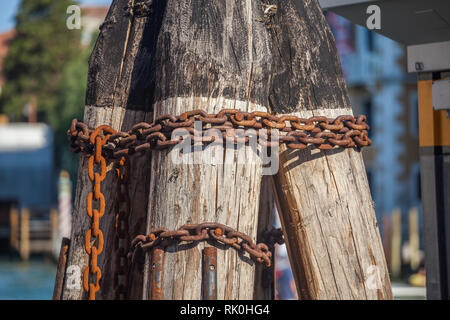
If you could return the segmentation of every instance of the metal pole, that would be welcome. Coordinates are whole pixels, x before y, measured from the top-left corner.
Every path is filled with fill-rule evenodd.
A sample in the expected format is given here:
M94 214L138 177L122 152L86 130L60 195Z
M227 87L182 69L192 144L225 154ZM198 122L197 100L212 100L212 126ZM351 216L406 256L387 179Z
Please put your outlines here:
M437 110L433 109L432 92L433 82L449 75L439 72L423 72L418 75L419 134L421 177L421 186L423 213L423 226L425 257L427 299L440 299L445 300L450 298L450 261L449 257L450 241L450 188L450 120L444 110Z
M159 248L154 248L152 252L152 281L151 300L162 300L163 298L162 292L163 286L164 261L165 253L163 249Z
M203 265L202 290L202 294L203 300L217 300L217 247L208 246L203 249Z

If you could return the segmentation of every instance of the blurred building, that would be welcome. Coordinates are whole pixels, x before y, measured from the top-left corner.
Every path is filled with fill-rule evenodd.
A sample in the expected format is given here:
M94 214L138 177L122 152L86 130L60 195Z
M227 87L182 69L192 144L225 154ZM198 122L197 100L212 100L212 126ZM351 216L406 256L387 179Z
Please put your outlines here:
M406 73L406 54L404 46L385 37L353 24L344 18L329 12L326 16L336 40L337 46L348 88L353 109L355 114L366 114L371 127L370 136L375 144L370 148L364 149L363 153L376 211L378 218L391 212L394 208L399 207L404 212L415 206L420 207L418 134L417 89L415 76Z
M81 22L83 31L82 36L82 45L88 46L91 42L96 33L99 31L99 26L103 23L108 12L109 7L105 6L86 6L81 8L82 14Z
M10 225L12 226L10 215L12 208L22 209L27 208L31 211L30 233L35 226L42 226L40 219L47 219L51 208L56 205L56 174L54 166L53 143L53 131L48 125L41 123L8 123L8 116L0 114L0 241L8 237ZM108 7L89 7L81 7L82 42L83 46L88 47L96 35L108 12ZM2 76L3 62L8 53L10 43L14 36L15 30L0 34L0 93L5 80ZM23 106L25 111L27 106Z
M53 194L53 135L52 131L46 124L40 123L31 124L25 123L13 123L0 126L0 202L9 202L18 207L22 207L45 210L51 207L53 200L51 195Z

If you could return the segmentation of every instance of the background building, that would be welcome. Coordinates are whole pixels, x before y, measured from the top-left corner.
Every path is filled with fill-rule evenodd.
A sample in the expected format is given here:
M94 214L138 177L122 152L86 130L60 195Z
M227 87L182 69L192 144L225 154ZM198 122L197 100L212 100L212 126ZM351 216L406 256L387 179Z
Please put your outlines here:
M88 46L92 42L93 38L99 31L99 26L103 23L108 12L109 7L103 6L86 6L82 8L82 17L81 21L82 27L82 45Z
M60 134L59 139L63 141L61 149L67 149L66 136L57 132L49 125L42 122L38 123L28 123L24 121L35 122L24 116L19 119L13 119L2 113L3 108L0 108L0 253L7 250L10 244L11 210L16 209L20 211L25 208L30 211L30 226L31 232L36 224L36 220L48 221L51 209L57 207L58 193L57 183L60 169L57 165L56 142L55 137ZM88 6L81 9L81 47L76 49L82 57L82 66L87 70L87 52L108 12L108 6ZM14 29L0 34L0 97L2 87L6 81L2 71L5 59L9 51L11 42L16 33ZM81 96L80 101L75 107L81 111L84 107L84 88L87 76L75 74L72 78L77 78L82 84ZM63 88L66 77L62 77L60 81ZM24 115L26 114L27 105L23 105ZM72 69L80 69L76 63Z
M416 208L421 213L420 178L418 132L418 112L417 85L415 75L406 73L406 51L404 46L394 41L352 23L346 19L328 11L326 16L335 38L353 109L355 114L367 114L370 127L370 136L374 143L372 147L363 149L363 153L377 218L381 227L384 217L390 217L395 208L401 209L402 225L402 245L406 244L409 236L408 219L411 208ZM419 215L419 226L421 226L421 214Z

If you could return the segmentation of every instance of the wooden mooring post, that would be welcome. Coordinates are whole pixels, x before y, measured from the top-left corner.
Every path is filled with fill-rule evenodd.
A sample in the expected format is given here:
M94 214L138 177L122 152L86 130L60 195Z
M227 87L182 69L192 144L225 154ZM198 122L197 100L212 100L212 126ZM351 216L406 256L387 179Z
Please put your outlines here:
M28 260L30 255L30 213L28 209L27 208L23 208L21 209L20 220L20 237L19 250L20 256L22 260Z
M301 150L289 150L280 146L280 170L274 177L275 193L289 255L300 299L392 299L392 294L389 276L362 156L357 149L344 149L320 150L313 148ZM271 110L279 114L294 114L300 117L323 116L332 118L352 112L333 36L317 0L297 2L298 9L292 1L277 0L270 3L277 6L277 12L271 21L270 40L272 52L271 89L269 96Z
M19 248L19 213L16 207L15 206L11 206L10 211L10 248L13 250L18 250Z
M246 111L268 111L274 114L292 114L302 117L321 115L332 117L352 113L333 37L317 1L304 0L299 11L292 1L276 0L211 1L202 3L173 0L134 2L115 0L112 4L91 58L84 120L91 129L103 124L125 131L138 122L150 122L156 117L167 113L176 114L200 108L213 114L226 107ZM391 299L392 295L384 256L361 154L355 149L322 151L311 148L293 151L281 148L279 171L272 178L275 196L299 293L300 299ZM128 182L132 206L128 223L130 238L157 228L177 229L186 223L217 222L227 225L256 240L262 176L262 161L250 147L221 151L221 145L179 156L171 149L153 152L144 157L133 157L130 163ZM165 249L161 298L168 299L201 299L201 275L203 242L182 249L172 246ZM218 247L217 260L217 299L250 299L254 298L255 264L236 250ZM85 247L85 236L92 223L86 212L86 200L93 187L87 171L87 159L82 159L80 163L68 266L83 271L89 260ZM101 189L106 201L106 211L100 222L105 245L97 260L102 273L101 287L96 298L113 298L114 252L114 219L112 201L114 190L113 170L110 165ZM149 252L142 272L131 267L127 298L152 299L152 256ZM64 287L63 299L82 299L86 297L83 286ZM215 163L207 162L218 155L229 162ZM243 154L245 162L238 161Z
M10 246L12 250L18 252L21 259L24 260L28 260L31 254L49 254L54 257L56 256L55 249L57 238L58 223L57 212L52 209L49 214L49 220L45 220L37 219L30 213L30 209L24 207L20 209L20 213L16 208L11 208L10 215Z
M391 248L392 248L391 255L390 260L391 258L391 265L390 263L392 275L394 279L399 279L401 275L402 257L402 220L401 211L399 208L395 208L392 212L392 240L391 238L392 243Z

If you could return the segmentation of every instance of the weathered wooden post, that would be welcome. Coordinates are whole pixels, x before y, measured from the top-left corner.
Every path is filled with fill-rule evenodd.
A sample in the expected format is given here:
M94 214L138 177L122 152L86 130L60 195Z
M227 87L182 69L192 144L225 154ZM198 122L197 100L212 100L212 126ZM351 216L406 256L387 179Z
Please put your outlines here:
M145 100L156 116L167 113L176 114L198 108L210 113L215 113L226 107L246 111L266 110L270 81L271 55L269 49L268 34L264 23L256 22L263 19L262 7L259 1L215 1L199 3L169 0L154 2L152 17L153 22L148 25L148 47L152 49L152 54L139 72L142 80L141 99ZM200 162L196 164L174 163L171 155L174 150L151 153L151 178L147 220L148 230L160 227L176 230L185 223L218 222L240 231L256 240L259 196L261 177L261 163L257 155L248 146L238 150L225 149L223 157L232 161L216 164L209 162L222 146L215 146L183 158L194 161L198 155ZM206 243L200 243L190 249L175 251L169 249L165 256L163 299L201 299L201 252ZM242 257L233 249L218 250L217 263L217 299L252 299L255 268L254 264ZM151 295L149 282L151 269L147 267L144 271L146 276L143 299L148 299ZM237 162L238 152L245 153L245 162Z
M158 1L114 0L91 58L85 114L85 121L91 129L105 123L123 131L142 121L150 122L158 116L168 113L175 115L195 109L202 109L209 113L215 113L225 108L247 111L269 111L279 114L293 113L304 117L319 113L332 117L351 111L333 39L316 0L304 1L299 15L292 1L241 0L237 1L186 2L174 0ZM290 256L301 298L390 298L390 287L361 155L355 150L307 151L288 151L281 149L280 169L274 180L277 202L287 237ZM131 157L128 184L131 207L128 232L130 239L139 234L147 234L156 227L174 230L187 223L218 222L244 233L255 241L257 235L259 202L262 174L261 160L250 147L223 150L217 145L180 155L172 148L153 152L143 157ZM128 273L128 290L118 293L127 298L201 299L202 249L208 244L202 242L182 247L165 247L163 275L156 292L152 292L155 277L151 251L146 256L143 272L134 267ZM250 299L254 298L255 265L251 260L232 249L219 247L217 258L217 299ZM92 225L86 211L86 204L94 185L87 171L88 159L80 160L78 186L67 269L83 271L89 260L85 247L97 241L85 242L86 232ZM114 267L118 251L114 244L114 224L112 203L114 182L111 165L100 187L106 206L100 225L104 238L104 248L97 261L102 273L101 286L96 298L114 298ZM378 268L383 288L374 290L375 294L365 288L366 265ZM63 299L80 299L86 297L83 287L66 280ZM224 162L211 162L219 156ZM259 228L267 222L267 218L261 220Z
M18 210L15 206L11 205L10 210L10 248L13 250L19 250L19 214Z
M213 3L201 6L189 5L175 1L154 1L150 12L149 1L133 1L115 0L112 5L91 58L85 114L85 121L91 129L103 124L111 124L115 129L127 130L133 124L143 121L151 122L154 117L163 113L180 113L197 107L213 113L223 108L234 108L247 111L264 110L268 92L270 59L265 25L254 18L262 19L262 8L253 1ZM261 176L259 158L248 148L244 148L251 166L244 163L221 165L176 165L171 162L169 152L163 151L151 155L151 168L148 159L132 159L129 179L129 190L133 190L131 219L129 233L134 236L157 226L173 229L190 222L219 221L256 239L258 201ZM192 250L167 254L163 295L165 299L175 298L184 299L201 297L200 269L202 244ZM218 255L218 298L249 299L253 298L254 264L249 260L242 260L234 250L221 251ZM80 167L68 267L76 266L82 274L89 260L84 247L85 235L90 226L90 220L86 213L86 200L93 187L87 173L87 159L80 160ZM97 262L102 271L102 285L96 297L112 298L113 250L113 224L111 203L107 200L105 213L100 222L105 241L105 247ZM139 272L130 272L131 283L128 298L150 298L150 277L147 268L143 295L141 276ZM63 299L80 299L86 297L82 286L65 286ZM112 199L112 175L109 171L102 185L104 199ZM150 191L148 218L146 198ZM190 266L181 274L180 269L185 269L186 258ZM210 29L217 23L221 30ZM142 230L147 221L147 230Z
M390 264L392 276L394 279L398 279L401 277L402 261L402 217L400 208L395 208L392 212L391 217L392 215L392 244L391 246L392 250L390 260L391 258L391 264Z
M84 120L91 129L107 123L117 130L128 130L133 124L143 121L151 121L152 115L148 106L148 101L140 99L142 82L136 80L136 75L147 61L141 54L145 51L145 40L153 36L144 30L151 24L148 10L143 6L136 12L132 10L134 1L122 0L114 0L104 23L100 26L101 31L89 63L89 71ZM86 198L92 190L92 183L88 177L87 158L81 157L80 161L76 196L72 223L71 244L68 256L66 279L62 299L85 299L86 295L81 280L84 269L88 264L89 257L85 250L85 236L91 222L86 212ZM101 188L106 200L105 214L100 221L100 227L103 232L105 245L104 250L98 257L98 264L102 272L101 286L96 298L113 299L116 295L117 291L114 285L115 260L114 255L114 220L113 205L114 183L112 167L107 167L107 176ZM130 236L145 232L145 227L149 181L149 157L141 157L133 160L129 174L129 187L132 205L129 222L129 232ZM128 289L125 298L138 299L142 298L142 273L130 272Z
M19 248L20 256L22 260L28 260L30 255L30 212L28 208L23 208L21 209L20 220L20 244Z
M362 157L358 151L353 149L335 149L324 151L309 148L298 151L288 150L282 145L280 156L280 169L274 180L277 201L291 263L300 299L391 299L392 295L389 277ZM276 0L269 3L278 7L270 22L269 30L272 54L272 77L269 98L271 110L278 114L293 114L305 118L321 115L331 118L352 113L334 39L317 1L313 0L296 1L298 7L291 1ZM269 1L262 1L268 5Z

